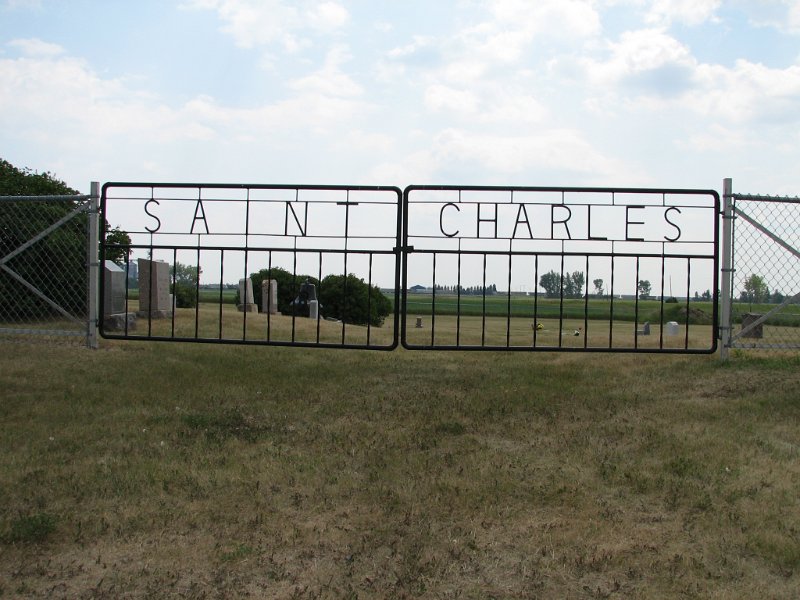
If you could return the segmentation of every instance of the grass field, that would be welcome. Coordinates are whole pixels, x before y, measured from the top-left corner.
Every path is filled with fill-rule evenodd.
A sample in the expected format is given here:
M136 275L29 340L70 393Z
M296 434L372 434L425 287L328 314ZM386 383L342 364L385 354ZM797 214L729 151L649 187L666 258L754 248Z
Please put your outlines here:
M795 598L800 585L800 362L796 357L761 359L739 356L723 366L715 357L344 351L104 341L98 351L39 344L3 343L1 355L0 596L11 598L321 598L655 598Z

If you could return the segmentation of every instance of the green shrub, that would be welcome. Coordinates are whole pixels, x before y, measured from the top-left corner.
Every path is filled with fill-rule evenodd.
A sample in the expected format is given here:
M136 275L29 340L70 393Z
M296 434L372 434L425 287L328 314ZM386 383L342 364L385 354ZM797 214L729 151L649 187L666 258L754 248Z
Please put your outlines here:
M318 290L319 301L324 306L324 316L335 318L347 323L366 325L381 326L386 318L392 311L391 301L385 296L377 286L370 286L362 279L353 274L349 274L346 278L342 275L330 275L324 278Z

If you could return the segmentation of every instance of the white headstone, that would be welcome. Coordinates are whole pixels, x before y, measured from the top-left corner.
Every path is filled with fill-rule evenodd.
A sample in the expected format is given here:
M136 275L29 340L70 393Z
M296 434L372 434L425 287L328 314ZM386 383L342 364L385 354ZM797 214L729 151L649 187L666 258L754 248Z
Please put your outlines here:
M257 306L254 302L254 297L252 284L252 280L248 277L239 280L239 296L240 302L237 306L237 309L241 312L257 312Z
M318 308L319 304L317 300L311 300L308 302L309 310L309 318L314 320L318 319Z
M266 279L262 281L262 313L266 313L274 315L278 314L277 280L273 279L267 280Z
M104 315L119 314L125 312L125 271L112 261L106 260L104 263L104 304L103 311Z
M674 321L670 321L666 323L666 335L678 335L679 331L679 324Z

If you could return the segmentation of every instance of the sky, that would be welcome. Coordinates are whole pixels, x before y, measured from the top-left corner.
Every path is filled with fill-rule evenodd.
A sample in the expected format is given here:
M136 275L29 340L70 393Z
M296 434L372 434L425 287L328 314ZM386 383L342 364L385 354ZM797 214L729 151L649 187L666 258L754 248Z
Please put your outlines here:
M0 0L0 156L18 167L50 172L79 190L88 191L89 181L123 181L391 185L403 188L410 184L663 187L721 189L723 177L732 177L735 192L800 195L800 0L400 0L172 0Z
M365 185L597 186L720 189L729 176L737 193L800 195L800 0L173 0L0 0L0 157L17 166L48 173L87 193L91 181Z

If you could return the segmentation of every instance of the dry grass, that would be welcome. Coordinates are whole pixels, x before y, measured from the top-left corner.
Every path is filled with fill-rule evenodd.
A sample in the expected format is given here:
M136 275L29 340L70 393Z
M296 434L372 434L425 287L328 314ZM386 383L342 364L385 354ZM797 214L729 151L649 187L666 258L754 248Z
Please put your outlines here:
M723 367L714 357L413 352L387 353L104 341L99 352L43 345L5 344L0 355L0 416L0 594L4 597L100 598L177 597L514 598L795 597L800 584L800 377L797 358L758 360L739 357Z

